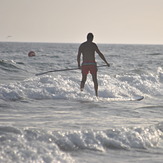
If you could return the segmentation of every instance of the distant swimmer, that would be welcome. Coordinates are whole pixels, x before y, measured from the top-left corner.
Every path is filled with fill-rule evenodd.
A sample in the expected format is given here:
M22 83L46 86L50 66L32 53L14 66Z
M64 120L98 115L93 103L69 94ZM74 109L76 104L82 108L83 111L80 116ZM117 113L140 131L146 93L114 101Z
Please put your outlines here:
M98 89L97 72L97 67L95 59L95 51L107 65L109 68L110 66L110 65L106 60L104 56L100 51L97 45L93 42L92 42L94 37L92 33L88 33L87 37L87 41L81 44L78 50L77 60L78 64L78 67L81 68L82 72L82 80L80 86L81 91L83 91L85 83L86 82L88 73L90 72L92 76L92 79L94 83L94 87L96 96L98 96ZM82 56L83 62L81 67L80 61L81 55L82 53Z
M29 57L37 56L36 55L34 51L30 51L28 54Z

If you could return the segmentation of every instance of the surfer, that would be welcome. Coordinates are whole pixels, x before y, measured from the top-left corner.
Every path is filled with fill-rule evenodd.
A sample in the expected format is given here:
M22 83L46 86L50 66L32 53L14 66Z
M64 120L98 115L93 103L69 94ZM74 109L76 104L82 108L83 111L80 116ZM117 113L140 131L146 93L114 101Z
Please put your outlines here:
M87 41L83 43L79 46L77 58L78 66L81 69L82 73L82 80L80 86L81 91L83 91L85 83L86 82L88 73L90 72L92 76L92 79L94 83L94 87L96 96L98 96L98 89L97 72L97 67L95 59L95 52L98 53L98 54L101 58L107 65L109 68L110 66L110 65L106 60L104 56L100 51L98 47L93 41L93 39L94 37L92 33L88 33L87 37ZM83 62L81 67L80 61L81 55L82 53L82 56Z

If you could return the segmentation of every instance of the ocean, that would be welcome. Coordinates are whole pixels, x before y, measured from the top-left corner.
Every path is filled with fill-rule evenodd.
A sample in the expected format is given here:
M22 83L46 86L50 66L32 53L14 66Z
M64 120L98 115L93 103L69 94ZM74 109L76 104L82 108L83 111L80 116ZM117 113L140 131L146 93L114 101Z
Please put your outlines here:
M77 53L79 44L67 43L28 43L0 42L0 162L3 163L141 163L162 163L163 159L163 45L140 45L106 44L97 44L99 48L111 65L110 67L98 67L99 98L95 96L92 79L89 73L84 92L80 92L81 70L73 70L63 71L67 69L77 68ZM106 64L96 54L96 59L98 66ZM28 52L32 50L36 53L36 57L28 57ZM134 101L134 97L140 97L144 95L144 99L140 101ZM55 70L64 70L38 75L35 74Z

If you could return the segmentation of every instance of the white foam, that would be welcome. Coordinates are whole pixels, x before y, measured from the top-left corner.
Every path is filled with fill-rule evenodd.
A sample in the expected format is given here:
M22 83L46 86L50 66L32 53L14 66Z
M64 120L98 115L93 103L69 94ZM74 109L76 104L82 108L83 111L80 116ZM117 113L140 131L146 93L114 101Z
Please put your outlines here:
M114 129L110 129L106 131L99 131L89 130L81 131L61 132L55 133L55 140L58 146L63 150L67 150L86 149L100 151L104 151L107 149L105 148L114 149L128 149L126 150L135 149L147 149L155 147L159 144L162 133L162 132L154 127L148 127L144 128L142 127L138 128L134 127L136 128L126 128Z
M25 129L21 130L13 127L7 127L3 126L5 127L0 127L1 135L1 145L0 158L0 162L42 162L40 163L47 162L55 162L72 163L75 161L74 160L69 154L64 152L60 150L58 146L54 143L50 134L43 131L32 129Z
M163 83L163 68L162 67L158 67L157 72L160 82L161 83Z
M0 156L1 154L0 161L3 162L34 162L52 162L50 161L59 162L64 162L66 163L71 162L75 162L68 152L75 151L85 150L86 151L97 151L104 152L108 149L133 150L133 149L140 150L149 150L158 147L162 139L163 134L161 130L155 126L145 127L137 127L129 128L125 127L121 128L113 128L106 130L84 130L62 131L47 131L39 129L32 129L28 128L20 129L13 127L8 126L0 127L1 135L1 147ZM7 148L11 146L13 148Z
M94 88L92 80L89 76L85 85L84 91L80 93L80 83L79 79L82 77L76 75L72 77L63 76L59 75L55 76L45 75L46 76L34 77L30 78L23 81L7 84L0 85L0 98L6 100L17 100L26 98L35 99L66 99L93 100L93 101L98 99L94 95ZM98 75L99 87L99 96L102 98L99 100L106 100L109 98L118 98L122 99L129 98L136 96L161 95L162 93L161 88L162 84L160 82L162 71L160 67L156 75L152 74L148 74L136 75L133 74L117 75L114 77L107 75Z

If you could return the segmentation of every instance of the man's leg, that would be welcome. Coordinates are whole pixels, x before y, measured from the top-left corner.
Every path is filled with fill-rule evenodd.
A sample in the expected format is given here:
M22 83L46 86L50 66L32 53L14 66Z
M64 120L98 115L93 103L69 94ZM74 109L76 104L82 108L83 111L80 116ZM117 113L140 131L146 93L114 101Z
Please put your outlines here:
M96 96L98 96L98 84L97 77L97 73L93 74L92 73L92 78L94 83L94 87Z
M86 80L87 79L87 75L83 74L82 75L82 79L80 87L81 91L83 91Z

